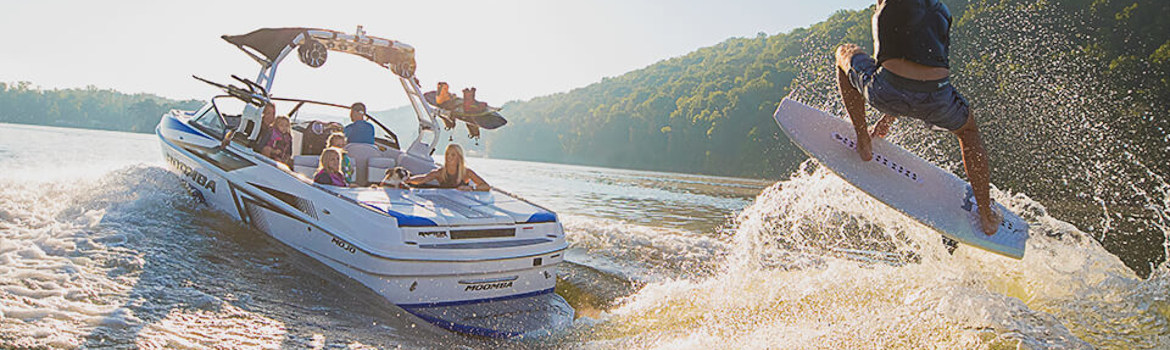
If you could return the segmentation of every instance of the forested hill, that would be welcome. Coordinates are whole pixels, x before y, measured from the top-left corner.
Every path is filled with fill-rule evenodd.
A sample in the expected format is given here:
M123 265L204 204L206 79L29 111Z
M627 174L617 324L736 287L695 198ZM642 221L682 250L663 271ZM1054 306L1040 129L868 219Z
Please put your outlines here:
M46 90L35 87L28 82L0 83L0 122L73 127L138 132L153 132L162 114L172 109L193 110L198 109L204 102L196 100L177 101L150 94L127 94L108 89L102 89L92 86L81 89L60 89Z
M831 53L835 46L849 41L872 49L870 26L873 7L858 11L841 11L819 24L782 34L733 39L575 90L504 105L509 126L486 134L488 154L495 157L644 169L774 178L783 178L804 158L770 120L777 103L795 87L812 92L813 103L829 103L824 107L836 107L831 91L835 87ZM1101 83L1111 92L1121 92L1130 103L1125 116L1096 116L1103 123L1137 122L1141 127L1122 126L1134 139L1152 142L1165 135L1166 115L1151 117L1150 111L1166 111L1170 83L1167 76L1170 54L1169 2L1162 0L971 0L944 1L952 11L952 63L957 83L976 106L996 104L1014 78L1007 75L1064 75L1064 80L1082 80L1082 84ZM1093 79L1076 78L1070 65L1086 68ZM1060 86L1068 93L1076 93L1075 81ZM1018 114L1026 111L1020 106L999 106ZM993 132L1007 124L988 125ZM1042 38L1043 33L1052 33L1057 38ZM1015 103L1036 104L1016 98ZM1000 115L984 119L1012 117Z

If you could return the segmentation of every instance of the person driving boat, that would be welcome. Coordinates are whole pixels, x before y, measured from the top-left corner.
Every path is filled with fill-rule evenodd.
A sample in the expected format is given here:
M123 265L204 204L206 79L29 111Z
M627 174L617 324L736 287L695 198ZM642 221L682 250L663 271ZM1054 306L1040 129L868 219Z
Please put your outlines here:
M360 102L356 102L351 106L350 117L352 122L344 128L344 133L349 143L361 143L374 145L375 141L375 131L374 127L370 122L365 120L366 106Z

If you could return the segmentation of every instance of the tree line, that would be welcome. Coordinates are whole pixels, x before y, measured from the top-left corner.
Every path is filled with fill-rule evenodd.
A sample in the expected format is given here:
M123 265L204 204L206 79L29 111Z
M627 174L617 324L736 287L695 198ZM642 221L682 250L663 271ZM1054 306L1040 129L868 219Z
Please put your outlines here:
M752 38L736 38L567 92L504 104L504 110L511 123L505 128L486 134L488 155L497 157L669 171L772 178L784 178L804 157L781 133L770 117L780 100L794 90L808 90L817 101L836 108L832 53L834 46L848 42L872 49L871 8L857 11L841 11L813 26L771 36L762 33ZM1170 13L1170 3L1158 0L978 0L974 1L944 0L953 13L951 62L957 84L977 108L988 111L980 116L992 133L1004 136L992 141L1013 143L1036 136L1020 136L1022 121L1038 121L1032 113L1043 113L1027 105L1045 96L1040 90L1018 95L1022 88L1061 89L1060 94L1075 95L1079 89L1111 94L1127 102L1120 109L1093 111L1082 122L1107 124L1129 142L1151 146L1134 148L1147 157L1165 153L1167 123L1164 114L1170 95L1170 29L1165 19ZM1002 160L1011 157L1010 147L998 147ZM1067 128L1041 126L1049 136ZM1068 102L1066 96L1057 96L1055 104ZM1082 95L1080 103L1099 103Z
M1170 194L1170 38L1170 1L1154 0L943 0L952 12L951 57L952 83L968 98L979 121L992 161L992 183L1001 189L1044 201L1053 214L1091 233L1142 276L1164 258L1165 226L1170 213L1165 200ZM854 43L872 52L871 8L855 11L841 10L822 22L786 33L733 39L571 91L505 104L503 113L512 121L507 127L486 134L488 156L628 168L781 179L789 176L807 157L786 138L771 118L780 100L791 93L799 100L843 116L843 106L837 94L832 53L837 44ZM890 138L932 162L963 176L957 140L948 133L931 133L919 122L901 117Z
M77 89L42 89L29 82L17 82L15 83L0 83L0 122L58 126L149 133L153 132L162 115L171 109L192 110L198 109L205 102L197 100L173 100L150 94L127 94L109 89L100 89L94 86Z

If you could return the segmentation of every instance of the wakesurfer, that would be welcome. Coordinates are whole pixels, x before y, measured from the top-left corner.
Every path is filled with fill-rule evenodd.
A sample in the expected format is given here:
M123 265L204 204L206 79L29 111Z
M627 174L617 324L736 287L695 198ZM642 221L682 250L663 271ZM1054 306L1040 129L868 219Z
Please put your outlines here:
M855 44L843 44L836 49L837 78L840 92L857 135L857 152L863 161L872 160L872 138L884 137L896 116L906 116L922 120L933 126L951 131L959 138L965 169L970 181L980 217L980 226L985 234L994 235L1003 217L992 210L989 191L990 173L989 162L974 115L966 99L951 85L949 77L949 33L951 18L948 8L938 0L878 0L872 23L875 57L871 57ZM870 132L866 123L865 106L867 102L884 115Z

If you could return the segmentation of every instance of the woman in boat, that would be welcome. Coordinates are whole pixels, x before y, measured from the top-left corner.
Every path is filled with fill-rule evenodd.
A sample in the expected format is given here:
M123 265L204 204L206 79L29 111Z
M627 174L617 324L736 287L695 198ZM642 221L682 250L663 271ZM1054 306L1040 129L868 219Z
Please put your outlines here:
M443 166L428 173L410 178L407 183L411 185L423 185L435 180L438 184L437 188L451 188L466 191L489 191L491 188L480 176L470 169L466 167L462 147L453 143L448 145L445 151L445 161Z
M343 151L341 157L341 169L348 183L356 183L356 174L354 166L350 158L347 153ZM343 150L347 144L347 140L343 133L332 133L327 140L327 147L337 148Z
M259 134L257 140L252 145L252 149L256 152L269 156L264 151L264 147L268 145L270 141L269 139L271 135L272 125L275 121L276 117L276 111L275 104L269 100L262 109L262 117Z
M341 171L341 158L343 151L340 149L331 147L324 150L319 158L319 166L317 171L314 176L314 182L319 184L343 187L349 186L345 179L344 175Z

